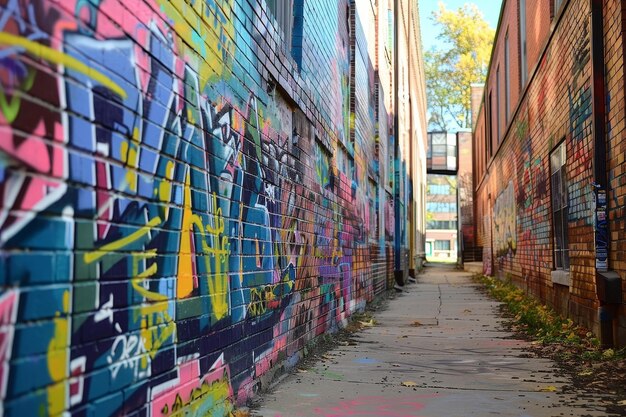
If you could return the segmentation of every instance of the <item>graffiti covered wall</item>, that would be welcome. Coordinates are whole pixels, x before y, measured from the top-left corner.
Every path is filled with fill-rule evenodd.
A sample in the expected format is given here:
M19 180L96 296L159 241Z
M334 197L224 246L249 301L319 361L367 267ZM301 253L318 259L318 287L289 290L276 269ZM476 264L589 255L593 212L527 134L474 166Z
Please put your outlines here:
M486 112L482 109L474 134L477 141L475 163L478 168L476 192L476 216L490 220L490 225L479 225L477 237L480 245L488 247L493 259L493 273L513 280L546 303L559 309L561 313L590 328L597 325L593 213L592 126L591 26L589 4L579 0L564 3L563 11L551 34L546 33L546 50L539 56L536 70L528 74L528 86L513 85L523 93L519 102L514 104L508 124L502 127L503 138L490 144L487 138L489 124L486 120ZM555 232L552 202L558 196L567 208L566 229L570 263L565 281L553 272L559 268L554 261ZM554 195L551 167L551 154L563 142L566 150L563 173L565 188L562 194ZM605 2L605 28L613 27L620 18L613 2ZM623 80L622 67L613 66L606 77ZM503 61L503 46L494 49L493 68ZM487 94L494 91L495 77L491 77L487 84ZM528 25L543 26L544 22L532 20ZM507 12L516 19L517 11L513 8ZM613 81L613 91L624 90ZM605 37L612 40L614 32L609 31ZM485 261L491 270L491 259ZM540 18L549 21L549 15Z
M380 241L377 219L388 211L376 194L387 181L372 168L374 143L374 73L364 45L356 79L365 90L351 114L348 1L294 2L294 29L301 34L291 50L281 43L280 27L264 1L222 0L144 0L126 3L117 0L19 1L0 1L0 194L0 270L1 364L0 393L4 415L142 415L226 415L255 392L262 378L280 363L293 367L309 340L340 327L375 295L369 241Z

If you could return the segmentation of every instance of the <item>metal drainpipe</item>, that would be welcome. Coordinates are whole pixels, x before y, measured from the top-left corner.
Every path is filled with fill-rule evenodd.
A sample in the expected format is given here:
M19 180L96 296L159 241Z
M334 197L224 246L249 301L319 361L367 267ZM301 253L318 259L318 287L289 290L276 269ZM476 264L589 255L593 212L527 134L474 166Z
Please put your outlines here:
M394 179L394 215L395 219L394 224L394 277L397 284L402 286L404 285L403 274L401 268L401 259L400 206L400 167L399 136L398 97L399 93L398 70L398 39L399 35L398 24L398 18L399 0L394 0L394 79L395 83L394 94Z
M621 297L618 300L615 296L616 284L620 287L618 292L621 296L621 282L618 273L609 270L609 234L610 230L607 209L608 197L607 158L605 68L604 47L603 0L590 0L591 10L591 34L592 88L593 158L594 190L594 237L596 264L596 290L600 305L598 311L600 326L600 339L603 346L608 347L612 346L614 338L613 325L617 305L621 302Z

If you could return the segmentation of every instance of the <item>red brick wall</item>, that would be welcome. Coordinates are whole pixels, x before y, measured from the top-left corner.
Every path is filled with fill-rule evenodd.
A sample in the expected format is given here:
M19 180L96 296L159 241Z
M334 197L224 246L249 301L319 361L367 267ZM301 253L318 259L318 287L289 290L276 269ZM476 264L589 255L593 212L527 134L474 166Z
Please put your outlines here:
M528 65L532 69L537 62L537 73L529 73L528 88L518 105L515 101L512 107L514 116L495 155L483 172L480 152L485 140L481 128L485 122L486 112L481 112L475 129L476 211L478 245L491 247L494 258L493 273L503 277L510 277L523 288L582 324L597 328L597 301L595 283L595 255L592 204L592 176L591 81L589 2L585 0L572 0L567 3L551 39L549 2L527 0ZM613 190L609 195L611 225L611 267L623 275L626 270L626 263L622 261L626 246L624 228L625 177L623 131L624 127L623 32L622 11L618 3L605 1L605 26L609 152L609 176ZM551 273L554 268L550 172L550 153L562 140L566 143L569 212L568 221L571 286L552 283ZM503 26L498 35L488 84L495 93L495 67L503 55L501 47L506 30ZM501 24L506 25L514 16L509 7L518 3L508 0ZM539 54L546 44L545 53ZM620 326L626 327L623 318Z
M554 0L526 0L527 44L527 52L528 74L530 75L537 64L550 32L551 22L551 5ZM511 4L511 0L507 1Z
M624 53L624 33L626 29L626 3L606 0L605 5L605 52L607 80L606 84L608 95L607 103L608 167L610 173L609 180L609 217L611 228L610 265L625 279L626 263L626 211L624 207L626 203L626 170L625 157L626 145L624 141L625 131L624 61L626 57ZM619 313L618 327L618 337L620 345L626 345L626 310L623 304ZM622 298L626 300L626 285L622 285Z
M472 128L476 125L481 104L484 93L484 84L473 84L471 87L471 93L470 104L471 108Z

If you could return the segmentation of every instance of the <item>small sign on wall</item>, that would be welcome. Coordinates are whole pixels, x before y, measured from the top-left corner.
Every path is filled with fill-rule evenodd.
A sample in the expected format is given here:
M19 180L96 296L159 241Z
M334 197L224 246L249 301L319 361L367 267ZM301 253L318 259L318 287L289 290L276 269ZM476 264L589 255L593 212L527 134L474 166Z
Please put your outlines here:
M608 269L608 239L607 206L606 191L602 189L596 188L594 192L595 211L594 234L595 240L596 270L600 272L606 272Z

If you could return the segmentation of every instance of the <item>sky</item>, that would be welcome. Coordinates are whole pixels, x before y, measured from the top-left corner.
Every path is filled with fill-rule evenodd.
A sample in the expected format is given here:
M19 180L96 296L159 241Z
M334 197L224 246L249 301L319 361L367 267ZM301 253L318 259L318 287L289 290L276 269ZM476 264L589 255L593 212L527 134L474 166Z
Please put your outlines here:
M432 19L432 12L438 10L438 6L439 0L418 0L419 4L421 31L423 46L424 51L430 50L432 46L441 44L436 38L439 32ZM455 10L467 3L472 3L478 6L489 25L495 29L498 21L501 5L501 0L441 0L445 5L447 9Z

